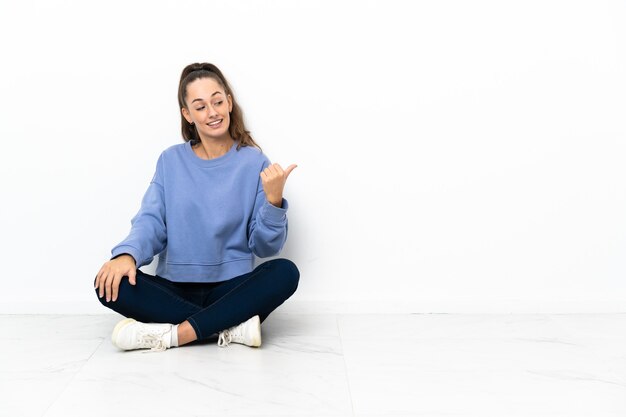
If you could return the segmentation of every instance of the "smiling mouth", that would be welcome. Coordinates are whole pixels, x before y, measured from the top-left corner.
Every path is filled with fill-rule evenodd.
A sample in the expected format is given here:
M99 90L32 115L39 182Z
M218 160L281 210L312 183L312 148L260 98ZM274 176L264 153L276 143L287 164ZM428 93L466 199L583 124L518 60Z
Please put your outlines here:
M223 120L224 119L220 119L220 120L212 122L207 124L208 126L215 127L221 125L221 124Z

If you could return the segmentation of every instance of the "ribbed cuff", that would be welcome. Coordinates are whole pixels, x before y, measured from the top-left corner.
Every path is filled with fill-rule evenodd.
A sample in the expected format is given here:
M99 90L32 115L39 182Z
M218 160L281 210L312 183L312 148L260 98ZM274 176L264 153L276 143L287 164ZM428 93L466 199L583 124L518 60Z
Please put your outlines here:
M264 202L260 209L260 214L262 218L270 223L280 225L286 223L286 213L288 209L288 202L284 197L282 200L282 207L280 208L273 205L266 200Z
M136 266L139 267L140 265L140 260L141 262L140 256L141 256L139 251L133 247L129 246L118 246L113 249L111 253L112 255L111 259L112 259L116 257L125 253L130 255L134 258Z

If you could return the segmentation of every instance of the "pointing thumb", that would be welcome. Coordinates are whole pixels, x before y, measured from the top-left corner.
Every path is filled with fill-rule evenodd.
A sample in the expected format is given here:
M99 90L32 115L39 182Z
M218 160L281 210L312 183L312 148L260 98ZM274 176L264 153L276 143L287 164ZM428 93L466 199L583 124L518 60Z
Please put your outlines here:
M296 164L292 164L285 170L286 174L286 177L290 176L289 175L297 166Z
M136 285L136 271L133 269L129 274L129 283L132 285Z

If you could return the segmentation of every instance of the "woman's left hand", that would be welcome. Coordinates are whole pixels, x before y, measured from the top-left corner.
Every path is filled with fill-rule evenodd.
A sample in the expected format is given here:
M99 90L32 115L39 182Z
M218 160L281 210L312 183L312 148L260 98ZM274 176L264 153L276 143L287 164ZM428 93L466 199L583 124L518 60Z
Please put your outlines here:
M260 174L262 181L262 185L269 203L279 208L282 206L283 190L288 176L298 165L293 164L283 171L282 167L277 163L274 163L263 170Z

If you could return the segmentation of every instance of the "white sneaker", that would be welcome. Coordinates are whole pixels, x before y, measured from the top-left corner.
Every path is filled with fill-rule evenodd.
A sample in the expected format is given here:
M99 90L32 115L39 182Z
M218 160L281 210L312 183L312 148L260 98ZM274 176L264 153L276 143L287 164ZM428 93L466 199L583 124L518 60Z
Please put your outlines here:
M173 325L168 323L143 323L131 318L127 318L119 322L113 330L112 339L113 344L119 348L125 350L129 350L145 348L151 348L150 351L144 351L143 353L158 351L163 351L171 347L171 332Z
M256 315L245 322L230 328L219 333L218 346L223 347L227 346L231 342L243 344L253 347L259 347L261 344L261 336L260 319L258 315Z

